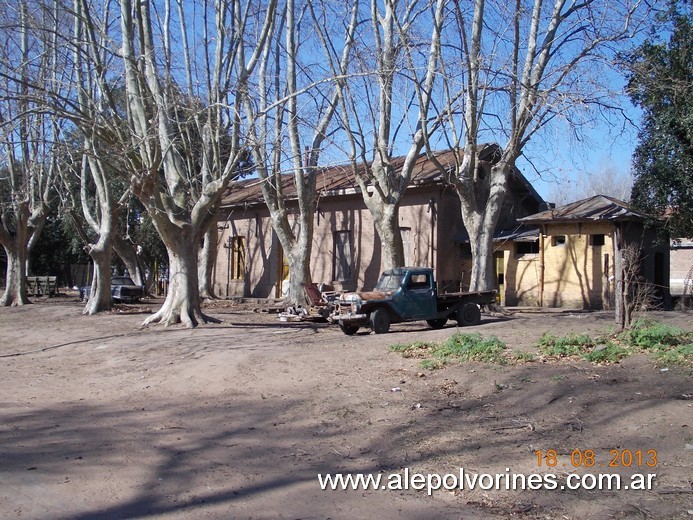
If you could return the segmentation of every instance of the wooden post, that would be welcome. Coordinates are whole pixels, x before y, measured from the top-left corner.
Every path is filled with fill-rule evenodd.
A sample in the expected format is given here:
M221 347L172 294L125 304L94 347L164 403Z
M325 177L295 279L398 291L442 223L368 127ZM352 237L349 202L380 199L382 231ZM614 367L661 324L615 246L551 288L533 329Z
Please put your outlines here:
M624 292L625 288L625 284L623 268L623 258L622 254L623 240L622 230L620 225L616 222L614 230L614 238L613 242L614 252L614 267L615 281L614 294L615 320L620 330L623 330L625 326L625 297Z

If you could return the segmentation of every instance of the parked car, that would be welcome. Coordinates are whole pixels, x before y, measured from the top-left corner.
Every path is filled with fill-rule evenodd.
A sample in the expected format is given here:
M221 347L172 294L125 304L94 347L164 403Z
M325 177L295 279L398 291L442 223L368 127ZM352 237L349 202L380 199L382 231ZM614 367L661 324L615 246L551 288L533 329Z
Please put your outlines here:
M126 276L113 276L111 279L111 293L113 300L121 302L130 301L132 302L137 301L145 295L144 288L135 284L132 279ZM87 300L90 296L91 286L80 287L80 299Z

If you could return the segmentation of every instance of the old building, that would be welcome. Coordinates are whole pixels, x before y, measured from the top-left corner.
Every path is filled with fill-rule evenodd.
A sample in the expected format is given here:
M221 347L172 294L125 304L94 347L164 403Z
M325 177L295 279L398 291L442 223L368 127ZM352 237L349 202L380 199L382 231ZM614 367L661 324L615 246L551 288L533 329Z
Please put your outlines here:
M693 306L693 239L687 238L671 240L670 265L671 263L670 286L671 294L676 304L682 307L689 307Z
M372 219L349 167L337 166L322 169L318 175L318 208L316 213L311 268L313 282L331 284L338 290L352 290L374 287L381 270L381 246ZM233 184L224 198L218 224L220 245L214 273L214 289L219 297L280 298L287 285L288 270L279 241L271 227L269 212L263 200L258 179L248 179ZM465 266L465 257L468 246L461 237L465 236L458 199L454 189L445 183L438 169L423 155L418 158L410 185L403 198L400 209L400 226L407 264L434 267L440 290L464 290L464 280L470 278ZM498 226L498 237L506 235L517 227L517 219L545 209L544 202L519 171L515 170L509 178L509 191ZM293 175L285 175L282 180L289 207L296 210ZM484 148L480 156L482 167L489 167L497 148L491 145ZM452 165L454 151L438 154L440 163ZM395 166L401 166L403 157L395 161Z
M645 226L647 216L631 208L623 201L599 195L518 219L521 224L539 227L536 245L529 247L517 241L505 248L505 280L507 284L505 299L508 304L534 304L547 307L563 307L591 309L611 308L615 287L615 260L618 253L615 237L621 235L620 248L633 245L639 249L639 279L650 283L660 301L668 306L669 301L669 244L657 236L656 230Z

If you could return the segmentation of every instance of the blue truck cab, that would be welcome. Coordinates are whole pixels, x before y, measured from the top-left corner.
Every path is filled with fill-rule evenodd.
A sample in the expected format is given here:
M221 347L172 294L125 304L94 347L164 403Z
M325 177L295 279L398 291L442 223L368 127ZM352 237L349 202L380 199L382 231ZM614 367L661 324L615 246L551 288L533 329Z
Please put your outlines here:
M455 319L459 325L477 325L481 319L479 305L492 303L495 299L495 291L468 293L455 293L438 295L433 269L426 267L401 267L384 271L373 291L344 293L339 297L328 319L333 323L338 323L342 331L348 335L354 334L362 327L369 327L376 333L388 333L391 323L425 320L431 328L442 328L450 318Z

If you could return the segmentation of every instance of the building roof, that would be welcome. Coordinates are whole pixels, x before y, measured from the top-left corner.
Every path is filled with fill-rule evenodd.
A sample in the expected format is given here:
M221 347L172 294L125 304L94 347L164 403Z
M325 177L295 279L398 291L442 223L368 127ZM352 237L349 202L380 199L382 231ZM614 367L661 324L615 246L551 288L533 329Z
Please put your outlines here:
M633 209L626 203L614 198L602 195L597 195L592 197L574 202L560 207L551 209L518 219L518 221L527 224L535 224L569 222L573 223L580 222L619 221L642 221L648 218L648 215Z
M539 239L539 229L535 227L528 227L521 225L513 229L498 230L494 233L493 240L494 243L516 242L533 242ZM455 237L455 243L469 243L470 239L466 230L458 233Z
M348 164L320 168L317 175L316 184L316 191L320 196L341 195L361 192L354 178L352 167ZM222 199L222 207L228 207L252 204L264 204L261 188L261 179L253 178L231 182ZM435 164L423 153L416 159L409 186L418 186L440 184L444 182L443 176ZM527 192L533 197L542 202L543 200L526 178L516 168L509 178L510 188ZM298 197L293 173L281 175L284 199L291 200ZM480 148L479 159L493 162L500 152L498 145L488 143ZM435 153L437 159L449 172L455 165L455 150ZM404 163L406 157L402 156L391 160L395 169L400 169ZM365 166L360 164L359 168L363 170Z

